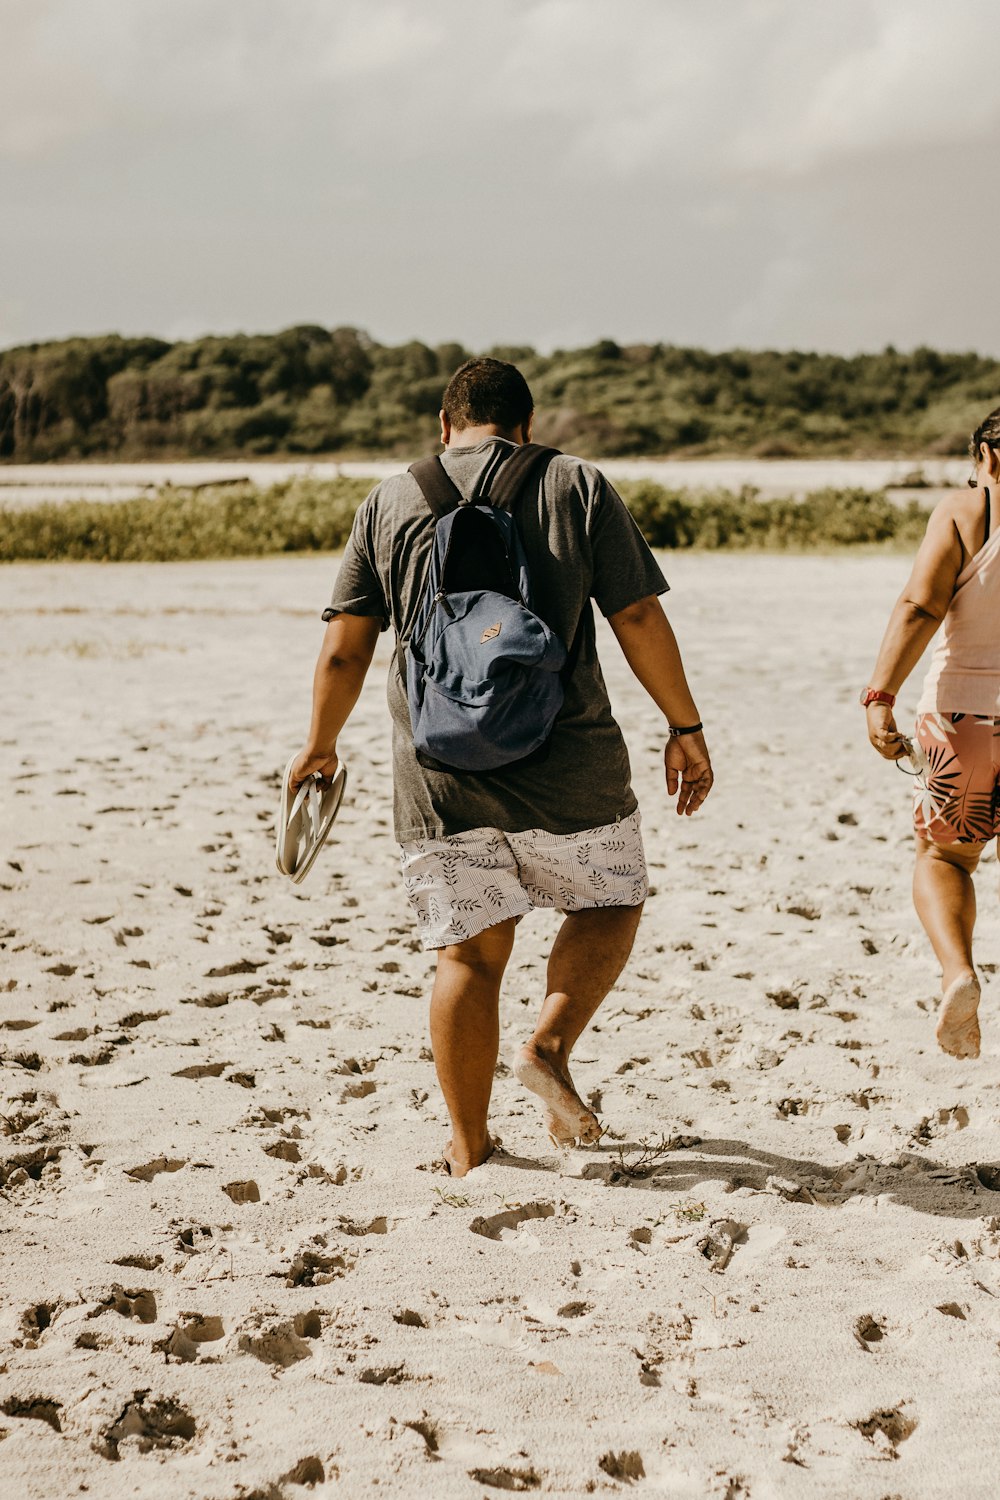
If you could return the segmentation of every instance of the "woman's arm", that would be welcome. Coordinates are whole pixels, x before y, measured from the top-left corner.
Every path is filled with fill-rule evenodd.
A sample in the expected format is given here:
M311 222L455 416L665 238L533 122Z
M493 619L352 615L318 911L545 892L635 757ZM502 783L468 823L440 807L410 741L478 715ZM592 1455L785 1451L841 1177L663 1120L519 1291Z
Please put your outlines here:
M960 497L948 497L932 513L909 578L889 618L869 686L895 695L913 670L947 612L966 553L955 519ZM897 759L905 753L892 711L886 704L871 703L866 710L870 742L886 759Z

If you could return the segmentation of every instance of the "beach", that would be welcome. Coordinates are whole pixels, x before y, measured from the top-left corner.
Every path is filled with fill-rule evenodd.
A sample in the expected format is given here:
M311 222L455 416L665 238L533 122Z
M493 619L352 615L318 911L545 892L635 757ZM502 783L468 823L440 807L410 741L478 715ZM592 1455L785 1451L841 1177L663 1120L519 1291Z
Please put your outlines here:
M525 919L505 987L493 1119L505 1153L459 1182L436 1170L447 1129L426 1034L432 957L420 951L396 871L385 682L393 642L387 634L342 745L350 786L334 835L301 888L274 872L273 825L281 770L306 733L312 667L337 560L322 556L161 565L11 565L3 571L3 654L0 1068L0 1494L21 1500L141 1496L145 1500L289 1500L303 1495L477 1497L518 1490L567 1497L625 1492L725 1500L994 1498L1000 1326L1000 1184L997 863L990 851L979 872L984 1056L961 1064L934 1045L937 970L910 904L910 785L868 747L858 698L909 559L877 553L800 556L667 554L668 597L715 761L718 785L697 817L679 821L662 789L662 726L602 625L607 680L631 750L653 886L630 966L574 1054L576 1082L607 1128L596 1148L556 1150L508 1065L539 1007L554 914ZM920 671L900 696L900 724L913 721Z

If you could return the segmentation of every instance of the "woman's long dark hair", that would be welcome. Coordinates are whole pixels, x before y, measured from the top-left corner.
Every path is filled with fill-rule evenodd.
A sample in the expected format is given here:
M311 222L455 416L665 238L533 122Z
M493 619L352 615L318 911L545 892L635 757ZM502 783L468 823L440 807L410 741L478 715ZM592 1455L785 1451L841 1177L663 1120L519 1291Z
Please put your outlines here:
M981 445L985 443L994 450L1000 450L1000 407L997 407L983 420L975 430L970 439L969 451L974 463L979 463Z

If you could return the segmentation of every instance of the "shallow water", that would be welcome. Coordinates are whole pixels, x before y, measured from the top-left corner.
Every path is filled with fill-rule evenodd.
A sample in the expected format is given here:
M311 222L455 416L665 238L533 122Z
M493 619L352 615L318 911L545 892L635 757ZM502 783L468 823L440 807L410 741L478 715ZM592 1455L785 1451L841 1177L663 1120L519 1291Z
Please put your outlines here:
M0 506L20 506L82 498L111 501L149 494L167 484L184 487L249 480L264 487L296 475L328 479L342 476L378 479L405 468L406 459L347 462L284 462L236 461L172 463L0 465ZM890 485L909 489L916 474L933 490L965 483L969 464L963 459L848 460L844 459L796 460L730 459L680 460L635 458L599 461L612 481L650 479L669 487L739 489L746 485L755 487L764 498L800 495L827 487L879 489Z

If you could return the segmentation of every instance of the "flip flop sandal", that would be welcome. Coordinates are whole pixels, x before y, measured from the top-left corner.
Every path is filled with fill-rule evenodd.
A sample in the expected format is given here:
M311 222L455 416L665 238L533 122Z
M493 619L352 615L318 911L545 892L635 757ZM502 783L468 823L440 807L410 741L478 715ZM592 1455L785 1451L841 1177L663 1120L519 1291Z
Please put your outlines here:
M337 817L346 787L347 774L345 765L341 761L331 781L325 782L318 772L302 783L293 799L290 788L290 775L297 756L293 756L284 772L276 834L275 853L277 870L298 885L308 874Z

